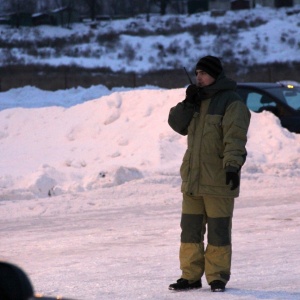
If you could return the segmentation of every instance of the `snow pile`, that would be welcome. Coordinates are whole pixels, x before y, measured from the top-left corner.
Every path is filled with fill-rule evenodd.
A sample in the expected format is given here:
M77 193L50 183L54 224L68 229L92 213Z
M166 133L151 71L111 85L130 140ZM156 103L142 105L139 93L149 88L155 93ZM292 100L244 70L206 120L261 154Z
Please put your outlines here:
M300 136L290 132L286 129L281 127L280 120L270 112L256 113L252 113L252 117L251 124L248 135L249 140L247 146L248 152L248 156L246 164L244 168L244 174L247 173L259 175L260 174L268 174L283 177L281 176L295 177L300 175Z
M184 97L184 89L167 90L145 89L132 91L117 92L89 101L79 104L71 107L49 107L25 109L21 108L7 109L0 112L0 150L3 158L0 165L0 184L1 190L0 199L23 199L56 196L61 194L78 192L120 185L129 181L161 175L161 181L169 180L168 175L179 176L178 171L186 145L186 138L177 134L167 125L168 110ZM300 176L300 136L292 133L282 128L278 119L269 112L259 114L253 113L249 133L248 158L242 174L250 180L259 178L261 174L291 177ZM67 91L53 92L59 98L63 99ZM23 90L30 95L37 90L27 87ZM11 95L19 94L19 89L10 91ZM45 105L49 104L46 98Z

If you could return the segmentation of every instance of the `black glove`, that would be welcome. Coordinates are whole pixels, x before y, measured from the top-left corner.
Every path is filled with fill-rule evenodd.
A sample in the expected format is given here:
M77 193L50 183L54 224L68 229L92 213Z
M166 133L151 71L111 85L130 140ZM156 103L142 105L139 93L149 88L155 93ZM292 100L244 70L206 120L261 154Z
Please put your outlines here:
M191 103L194 103L196 99L196 97L198 93L199 89L195 84L192 84L188 86L186 90L186 98L185 100Z
M240 178L238 173L236 172L228 171L230 172L226 172L226 185L229 185L231 181L232 183L232 185L230 189L233 190L234 190L239 187L240 183Z

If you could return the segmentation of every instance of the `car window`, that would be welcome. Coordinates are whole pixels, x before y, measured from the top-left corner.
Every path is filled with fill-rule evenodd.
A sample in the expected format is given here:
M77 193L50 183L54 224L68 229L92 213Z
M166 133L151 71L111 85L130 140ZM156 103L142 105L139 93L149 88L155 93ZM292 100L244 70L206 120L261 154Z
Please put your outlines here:
M269 92L270 93L279 99L280 99L280 101L286 104L296 110L300 110L300 88L298 87L289 88L287 87L278 87L276 88L270 89L268 90Z
M249 108L250 109L257 112L260 108L262 105L260 101L262 97L262 95L257 93L249 92L251 93L248 93L246 100L247 105Z
M295 89L291 90L287 90L283 91L283 95L285 99L288 104L288 105L297 110L300 110L300 89Z
M249 91L245 90L238 90L238 92L245 101L249 109L255 112L259 112L263 110L264 110L264 108L276 107L276 103L268 96L257 92Z

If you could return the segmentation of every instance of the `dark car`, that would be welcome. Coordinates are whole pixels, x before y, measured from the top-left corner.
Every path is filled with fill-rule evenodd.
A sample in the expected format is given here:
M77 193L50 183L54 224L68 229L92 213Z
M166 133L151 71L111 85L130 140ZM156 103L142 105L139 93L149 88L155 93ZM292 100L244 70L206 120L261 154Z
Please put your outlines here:
M290 132L300 133L300 85L295 82L288 83L288 82L267 83L255 82L248 82L246 83L238 83L237 88L238 93L245 101L249 109L255 112L270 111L279 118L283 127L287 128Z

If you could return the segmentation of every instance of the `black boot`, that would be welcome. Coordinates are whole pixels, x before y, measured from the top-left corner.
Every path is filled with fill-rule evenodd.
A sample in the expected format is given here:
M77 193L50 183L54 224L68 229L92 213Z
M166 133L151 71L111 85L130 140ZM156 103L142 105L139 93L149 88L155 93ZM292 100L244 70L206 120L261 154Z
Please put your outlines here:
M189 282L187 279L179 278L176 283L170 285L169 288L171 290L182 290L197 289L202 287L201 279L193 282Z
M225 291L225 287L226 285L223 281L217 280L212 281L210 284L212 293L213 292L223 292Z

